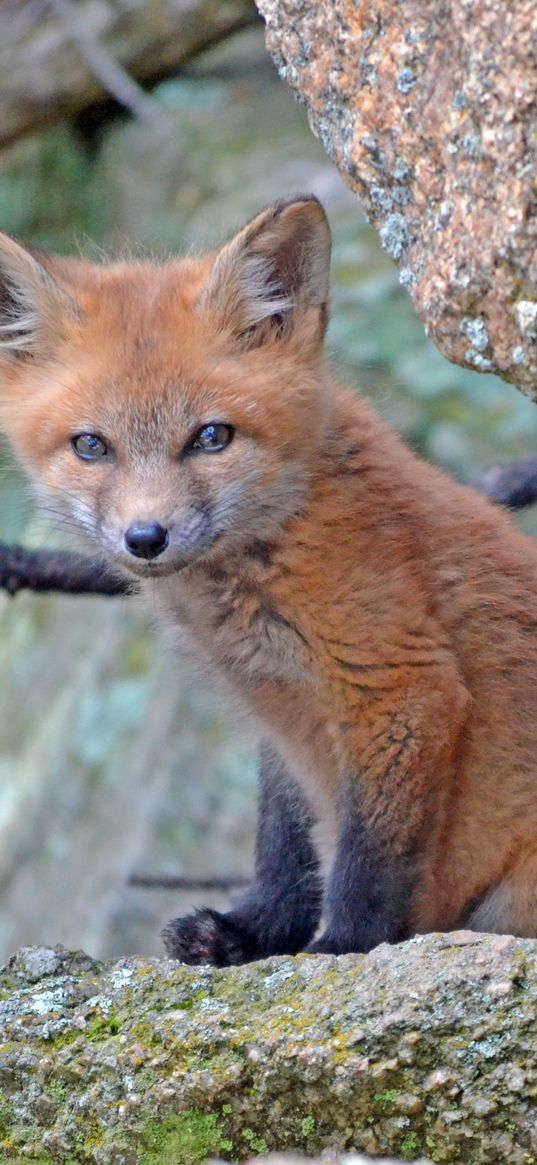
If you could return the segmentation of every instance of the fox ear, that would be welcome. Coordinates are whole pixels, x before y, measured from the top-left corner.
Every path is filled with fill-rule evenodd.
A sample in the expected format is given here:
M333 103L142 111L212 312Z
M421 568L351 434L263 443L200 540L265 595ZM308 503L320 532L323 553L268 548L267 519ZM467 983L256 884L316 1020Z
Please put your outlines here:
M217 255L198 302L200 308L212 316L220 329L231 333L248 347L257 347L273 338L286 338L293 333L299 315L304 321L304 312L308 311L310 330L313 323L318 342L323 337L328 317L329 277L331 241L330 231L324 209L314 196L306 196L267 209L245 226Z
M28 357L45 352L61 330L66 314L73 316L76 312L75 304L59 286L41 263L27 250L5 234L0 231L0 357Z

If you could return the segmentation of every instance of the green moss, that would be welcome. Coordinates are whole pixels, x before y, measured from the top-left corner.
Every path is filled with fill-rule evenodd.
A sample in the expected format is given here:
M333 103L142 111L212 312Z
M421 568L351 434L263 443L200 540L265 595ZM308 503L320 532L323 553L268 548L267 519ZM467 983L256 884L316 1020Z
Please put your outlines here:
M257 1135L254 1131L249 1128L242 1131L242 1136L248 1146L250 1152L256 1155L266 1154L268 1151L268 1146L265 1140Z
M392 1105L396 1103L400 1095L400 1091L396 1089L387 1090L382 1093L375 1096L374 1099L374 1104L384 1107Z
M132 1037L144 1047L151 1048L162 1045L162 1032L155 1029L154 1024L146 1020L143 1020L131 1026L131 1031Z
M0 1093L0 1141L1 1141L9 1137L9 1129L11 1128L13 1117L11 1106L6 1097Z
M129 1146L129 1142L126 1136L116 1128L104 1128L102 1122L97 1118L93 1117L88 1121L87 1116L77 1119L78 1130L75 1135L73 1151L65 1158L64 1165L86 1165L98 1158L106 1157L107 1148L112 1144L115 1153L122 1149L127 1150Z
M417 1150L417 1133L411 1131L406 1134L400 1146L400 1152L404 1159L409 1160L413 1159L415 1157Z
M80 1039L81 1034L79 1029L74 1030L70 1030L58 1033L58 1034L49 1038L45 1042L48 1044L53 1044L56 1051L71 1044Z
M231 1142L223 1136L222 1128L215 1114L203 1114L194 1110L186 1114L169 1116L160 1121L150 1120L140 1131L141 1148L140 1165L196 1165L209 1157L231 1152L233 1147Z
M49 1096L53 1099L60 1103L64 1102L68 1096L68 1092L64 1084L63 1084L58 1080L52 1080L47 1084L46 1089Z
M310 1115L304 1118L301 1123L301 1128L302 1136L305 1138L312 1135L315 1129L316 1122L314 1117Z
M117 1017L113 1014L108 1016L96 1019L87 1032L87 1037L90 1041L97 1042L118 1034L120 1030L120 1023Z

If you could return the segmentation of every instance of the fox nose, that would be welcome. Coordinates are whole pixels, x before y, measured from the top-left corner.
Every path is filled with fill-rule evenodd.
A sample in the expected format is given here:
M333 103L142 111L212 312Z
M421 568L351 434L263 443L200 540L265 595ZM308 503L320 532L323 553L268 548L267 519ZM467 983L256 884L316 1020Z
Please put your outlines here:
M158 523L134 523L127 530L125 534L125 544L130 553L136 557L148 560L156 558L164 551L168 544L168 531Z

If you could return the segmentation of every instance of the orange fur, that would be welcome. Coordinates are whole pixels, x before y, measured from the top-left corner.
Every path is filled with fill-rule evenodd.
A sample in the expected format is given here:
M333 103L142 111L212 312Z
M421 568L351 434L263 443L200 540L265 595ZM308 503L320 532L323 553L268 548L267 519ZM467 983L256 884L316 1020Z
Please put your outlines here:
M324 363L322 344L326 300L322 248L326 230L319 204L305 200L260 216L218 254L166 264L129 263L110 266L39 256L33 262L51 278L35 293L25 257L21 293L40 320L28 342L0 351L0 424L45 500L81 525L116 566L136 572L189 652L236 696L303 786L332 851L341 822L341 792L349 773L359 785L363 817L392 853L418 854L419 874L410 908L410 931L452 928L467 919L478 900L473 923L537 937L537 748L537 546L515 530L506 515L412 454L362 400L332 386ZM157 521L172 532L169 551L153 564L128 557L121 539L131 522ZM210 420L231 424L236 433L228 449L210 456L184 456L185 442ZM72 434L90 431L102 436L114 451L103 463L83 464L70 448ZM201 544L196 532L202 511L219 527L209 544ZM0 246L0 281L13 278ZM289 248L293 257L277 286L272 272L284 266Z

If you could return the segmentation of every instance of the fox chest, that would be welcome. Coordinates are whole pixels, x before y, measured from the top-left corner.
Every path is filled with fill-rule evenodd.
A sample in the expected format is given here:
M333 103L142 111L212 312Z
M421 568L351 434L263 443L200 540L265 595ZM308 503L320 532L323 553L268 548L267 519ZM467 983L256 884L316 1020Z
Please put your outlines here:
M169 579L153 593L160 616L172 630L178 645L198 667L209 673L208 680L223 680L234 688L249 693L258 686L295 684L312 678L313 662L310 651L298 627L262 592L255 585L223 579L209 580L191 579L187 585Z
M202 680L218 686L233 699L238 697L238 707L249 718L265 740L270 740L304 790L317 820L331 821L334 799L334 787L346 765L336 718L330 715L330 701L311 650L302 633L291 618L254 587L243 586L215 587L199 586L186 588L169 585L163 588L157 600L161 615L172 630L179 649L192 661L193 669Z

